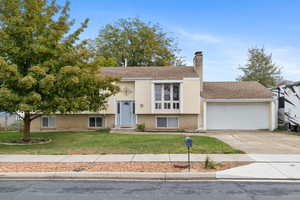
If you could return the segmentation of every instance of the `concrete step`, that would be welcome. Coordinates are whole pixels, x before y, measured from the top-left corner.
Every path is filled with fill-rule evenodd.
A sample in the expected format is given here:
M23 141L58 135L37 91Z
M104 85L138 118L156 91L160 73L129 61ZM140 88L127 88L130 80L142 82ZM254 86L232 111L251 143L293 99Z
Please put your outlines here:
M128 127L114 127L116 128L112 128L111 131L114 132L136 132L136 129L131 127L126 128Z

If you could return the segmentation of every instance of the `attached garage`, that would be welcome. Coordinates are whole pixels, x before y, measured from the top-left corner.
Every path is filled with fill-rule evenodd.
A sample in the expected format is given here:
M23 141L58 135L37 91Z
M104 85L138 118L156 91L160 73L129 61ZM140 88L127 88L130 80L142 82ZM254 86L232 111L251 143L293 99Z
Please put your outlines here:
M210 130L252 130L265 129L269 129L270 117L269 111L270 107L270 103L207 103L207 129Z
M272 92L257 82L204 82L203 87L203 91L201 96L203 99L203 124L204 130L260 130L265 129L274 130L276 125L275 120L276 119L275 104Z

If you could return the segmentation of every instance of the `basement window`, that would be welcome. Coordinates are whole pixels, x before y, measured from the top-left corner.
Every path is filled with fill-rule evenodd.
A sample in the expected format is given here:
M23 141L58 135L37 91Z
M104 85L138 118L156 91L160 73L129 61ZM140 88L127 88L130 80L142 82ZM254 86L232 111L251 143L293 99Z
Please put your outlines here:
M42 128L55 128L55 123L56 119L55 121L55 116L44 116L41 118L42 122Z
M179 122L178 117L157 117L156 120L156 127L159 128L177 128L179 127L178 120Z
M89 127L92 128L102 128L103 126L103 118L101 117L89 117Z

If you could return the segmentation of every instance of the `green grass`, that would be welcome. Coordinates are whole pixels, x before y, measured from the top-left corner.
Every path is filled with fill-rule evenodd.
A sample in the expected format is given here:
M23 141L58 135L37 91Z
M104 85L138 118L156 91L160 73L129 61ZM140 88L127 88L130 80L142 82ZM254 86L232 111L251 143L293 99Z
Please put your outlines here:
M176 153L186 153L187 150L183 142L185 136L179 135L174 135L140 134L136 135L130 134L114 134L106 132L96 132L48 132L32 133L32 137L39 138L43 137L52 139L52 142L48 144L20 145L14 145L12 146L0 144L0 154L49 154L53 155L76 154L136 154L134 153L143 154ZM192 153L243 153L242 151L234 149L233 148L217 139L203 136L192 136L193 142ZM20 138L20 133L14 132L0 132L0 142L5 142L14 140Z

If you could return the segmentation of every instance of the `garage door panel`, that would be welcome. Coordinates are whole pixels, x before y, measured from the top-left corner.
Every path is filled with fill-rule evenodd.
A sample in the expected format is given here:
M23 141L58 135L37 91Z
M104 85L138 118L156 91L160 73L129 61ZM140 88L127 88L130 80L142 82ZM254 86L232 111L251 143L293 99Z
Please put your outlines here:
M225 130L228 129L235 130L233 129L240 130L248 130L265 129L269 129L269 107L267 103L251 103L253 104L234 103L230 104L226 103L207 103L207 129L214 130L221 129Z

